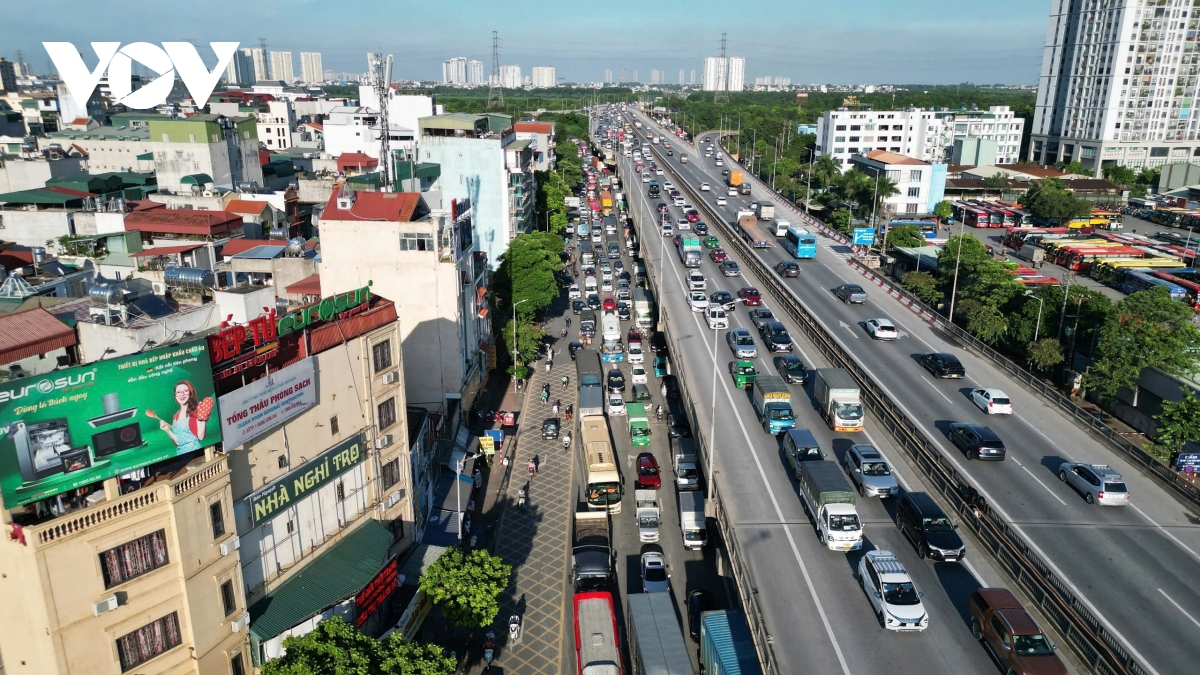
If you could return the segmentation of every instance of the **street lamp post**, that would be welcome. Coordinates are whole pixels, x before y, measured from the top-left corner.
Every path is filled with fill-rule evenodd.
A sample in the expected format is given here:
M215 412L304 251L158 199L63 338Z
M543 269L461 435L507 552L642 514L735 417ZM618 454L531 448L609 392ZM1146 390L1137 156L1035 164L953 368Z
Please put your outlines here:
M1071 284L1071 280L1073 276L1073 272L1069 269L1064 276L1064 282L1063 286L1064 290L1064 296L1062 308L1060 312L1060 324L1058 330L1057 339L1061 340L1063 331L1066 307L1069 296L1069 291Z
M513 304L513 331L512 329L513 337L512 351L514 362L514 366L516 365L519 357L519 351L517 347L517 316L516 307L531 300L531 297ZM516 390L516 382L514 379L514 393Z
M718 371L717 346L717 335L719 331L713 329L713 345L712 349L713 369L712 395L710 415L710 427L708 457L708 494L707 499L711 502L714 496L715 483L714 470L714 457L716 445L715 436L715 412Z
M806 173L806 187L805 210L806 215L810 214L809 204L811 197L811 173L813 168L814 154L814 148L810 147L809 150L809 154L810 158L808 171Z
M960 224L959 241L957 245L956 254L956 261L952 289L951 303L949 310L949 323L953 325L953 319L956 301L956 295L958 278L961 259L961 251L963 239L963 230L965 223L965 218Z
M1036 344L1040 331L1040 324L1042 317L1042 311L1044 308L1044 299L1030 292L1024 294L1039 301L1039 309L1035 329L1035 334L1033 340Z

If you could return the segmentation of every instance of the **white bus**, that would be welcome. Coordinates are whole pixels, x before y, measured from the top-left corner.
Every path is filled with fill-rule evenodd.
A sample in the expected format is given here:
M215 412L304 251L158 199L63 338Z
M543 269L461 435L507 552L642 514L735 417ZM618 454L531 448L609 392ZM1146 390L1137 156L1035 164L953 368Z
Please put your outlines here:
M621 513L622 485L613 451L606 419L602 416L588 416L580 419L580 435L587 462L587 484L586 493L588 508L592 510L601 510L606 509L613 514Z

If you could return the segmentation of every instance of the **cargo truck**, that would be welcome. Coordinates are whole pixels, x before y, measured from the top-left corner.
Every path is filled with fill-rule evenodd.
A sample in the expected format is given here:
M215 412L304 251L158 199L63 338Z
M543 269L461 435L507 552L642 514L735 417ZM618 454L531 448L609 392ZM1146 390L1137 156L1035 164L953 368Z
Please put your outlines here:
M654 316L655 306L650 292L645 289L635 289L632 294L635 324L638 328L651 329L654 325ZM645 279L645 264L639 261L635 261L635 274Z
M659 531L661 514L656 490L637 489L635 493L635 502L639 536L640 542L659 542L660 535Z
M631 403L625 405L631 444L635 447L649 446L651 441L651 430L649 424L649 419L643 403Z
M735 222L735 228L744 240L753 248L770 248L773 244L773 236L760 224L760 220L748 212L747 215L742 216Z
M630 651L632 672L649 675L680 675L693 673L688 647L684 641L680 623L676 616L675 608L670 593L632 593L628 595L626 617L628 628L626 633Z
M758 374L754 381L752 391L752 404L764 430L776 436L795 426L795 416L791 406L791 392L782 378L778 375Z
M856 510L856 494L836 463L829 461L805 461L800 464L799 482L805 510L813 519L816 526L819 541L831 550L838 551L858 550L863 545L862 525Z
M692 235L685 235L681 237L680 244L678 248L679 257L684 266L688 268L700 268L703 253L699 237Z
M853 432L862 431L864 427L864 414L858 385L845 369L817 369L814 392L821 414L833 430L839 432Z
M573 580L576 591L607 590L613 580L614 556L611 543L609 514L605 511L581 511L575 513L575 527L572 552Z
M701 672L711 675L762 675L752 638L745 617L741 612L733 610L713 610L702 612L700 622L700 652L699 657Z
M758 220L767 221L775 219L775 208L773 203L769 201L763 201L758 204L757 211Z
M698 550L707 545L707 535L705 513L705 498L703 492L697 491L684 491L678 493L680 524L684 547L693 550Z
M670 439L673 461L673 468L676 479L676 489L680 491L699 490L699 479L698 462L694 447L694 443L691 438L679 437Z
M613 199L611 193L607 191L602 191L600 194L600 198L601 210L604 216L610 216L613 208Z
M727 183L729 187L737 187L743 184L744 178L744 173L739 170L731 170L727 178Z

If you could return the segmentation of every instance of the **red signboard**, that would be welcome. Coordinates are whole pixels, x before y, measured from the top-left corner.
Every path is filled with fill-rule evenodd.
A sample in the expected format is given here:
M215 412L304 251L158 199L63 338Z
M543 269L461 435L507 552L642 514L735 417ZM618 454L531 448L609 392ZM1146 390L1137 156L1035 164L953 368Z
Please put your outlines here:
M397 558L392 557L377 574L355 597L355 626L360 628L372 615L380 609L391 595L399 586L399 568Z

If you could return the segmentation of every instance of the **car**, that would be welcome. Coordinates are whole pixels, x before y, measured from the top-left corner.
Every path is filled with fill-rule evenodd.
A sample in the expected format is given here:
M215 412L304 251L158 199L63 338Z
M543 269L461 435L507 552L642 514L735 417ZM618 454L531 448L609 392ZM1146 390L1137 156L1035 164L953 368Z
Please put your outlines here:
M548 418L543 421L541 433L543 439L555 439L559 438L560 422L559 418Z
M740 289L737 293L738 297L742 300L743 304L748 307L758 307L762 305L762 300L760 292L754 287L747 286Z
M669 193L676 191L676 189L672 182L668 181L664 181L663 185L663 189L668 191Z
M713 594L706 589L695 589L689 593L686 599L689 633L693 641L699 642L701 621L701 616L704 612L714 610L716 606Z
M731 294L725 291L714 291L709 297L709 302L721 305L726 311L732 311L736 304L736 302Z
M1088 504L1099 504L1103 506L1124 506L1130 503L1130 495L1121 475L1107 465L1064 462L1060 466L1058 475L1061 480L1077 490L1083 495Z
M656 166L655 170L655 174L659 176L665 175L664 174L663 168L657 167Z
M729 326L729 320L728 315L722 307L718 304L710 303L706 309L704 314L706 322L710 329L717 330L727 329Z
M649 551L641 555L640 571L642 583L642 591L645 593L670 592L669 576L663 552Z
M616 302L614 298L610 296L606 296L603 301L602 307L605 312L616 311Z
M703 244L705 248L710 249L720 248L720 243L719 239L715 235L709 234L704 238Z
M947 434L949 439L966 454L967 459L1003 461L1005 457L1006 452L1003 442L996 433L988 427L971 423L954 422L949 425Z
M635 464L637 472L636 483L637 488L644 489L657 490L661 488L661 478L659 465L654 455L649 452L644 452L637 455Z
M666 398L669 400L678 400L680 397L680 385L677 379L674 375L666 375L662 380L662 385L666 387Z
M859 581L882 627L894 631L923 631L929 626L929 617L921 601L922 593L917 591L905 569L893 553L886 550L878 549L867 552L859 561L858 570Z
M676 223L676 227L680 230L690 230L692 222L688 216L682 216L677 219Z
M613 292L613 283L611 278L603 280L601 286L601 290L605 292Z
M835 289L835 295L846 304L864 304L868 298L865 291L859 284L842 284Z
M629 321L632 317L632 313L629 304L625 301L619 301L617 304L616 313L620 321Z
M623 392L625 388L625 380L621 370L614 368L609 371L606 378L608 391L611 393L618 394Z
M938 379L961 379L965 377L965 369L959 360L953 355L946 353L938 353L933 352L920 355L919 363Z
M689 424L685 416L673 413L669 413L667 419L669 437L674 438L690 438L692 434Z
M673 150L669 149L666 150L666 155L668 156L672 156L674 155Z
M781 276L787 278L795 278L799 276L800 272L800 268L798 264L792 261L781 261L775 265L775 271Z
M626 336L626 343L631 345L637 343L635 344L639 344L643 342L642 337L639 331L635 328L631 327L629 331Z
M804 363L796 356L789 354L789 355L774 357L773 364L783 379L790 384L805 384L807 380L807 372Z
M648 383L648 377L646 367L642 364L633 364L631 370L631 380L635 385L640 384L644 385Z
M577 352L583 349L583 345L579 342L573 341L568 344L568 351L573 361L576 357Z
M743 359L752 359L757 358L758 353L757 348L752 335L749 331L743 328L735 328L727 333L727 343L735 358Z
M991 388L979 388L971 391L971 397L973 402L987 414L1013 414L1011 400L1002 390Z
M586 305L582 299L576 299L572 301L572 312L575 314L580 314Z
M644 183L648 183L652 180L651 179L649 172L643 172L642 175L642 182Z
M620 394L610 393L608 398L606 414L610 417L627 415L626 404Z
M699 187L700 191L710 191L710 187L709 183L705 182L702 182Z
M728 201L726 196L723 195L716 198L715 203L718 206L727 206Z
M854 444L847 449L844 459L844 469L861 496L891 497L897 495L900 489L895 476L887 462L876 448L868 444Z
M697 234L701 236L706 236L710 234L709 227L703 222L701 221L693 224L693 231Z
M664 333L657 331L651 337L651 351L656 354L662 354L668 351L668 345Z
M636 402L640 402L647 403L651 401L651 396L650 391L646 384L634 384L632 388L633 394L633 400Z
M613 273L611 268L606 264L602 263L600 270L602 280L607 281L612 281L613 277Z
M641 342L636 342L628 344L626 351L626 360L632 364L640 364L644 362L644 354Z
M896 505L896 522L901 534L911 541L916 548L919 557L948 562L961 561L965 555L965 545L955 530L955 526L936 502L925 492L915 492L903 491L898 498Z
M594 293L588 295L586 303L588 308L595 310L600 308L601 302L598 295Z
M986 646L1006 673L1027 673L1039 675L1067 675L1068 671L1061 659L1055 653L1059 646L1050 641L1012 592L1004 588L977 588L969 595L967 607L972 635Z
M706 290L707 283L703 274L697 270L692 269L687 276L687 283L690 290Z
M751 200L748 205L748 209L751 211L757 211L759 206L759 202L755 201Z
M682 195L676 192L672 195L673 197L673 202L674 206L682 208L685 204L685 201Z
M657 213L664 213L668 212L669 208L667 204L660 201L656 206Z
M727 190L727 196L737 196L738 194L738 189L735 187L729 187Z
M773 353L786 352L791 352L794 348L794 343L788 332L782 323L775 321L766 324L759 330L768 350Z
M669 218L664 218L662 225L662 231L661 229L662 236L666 236L668 237L674 235L674 227L672 222L670 222Z
M720 270L723 276L728 277L737 277L741 276L741 269L735 261L726 259L726 260L720 263Z
M723 262L728 259L727 253L725 252L723 248L715 248L710 250L709 257L715 263Z
M667 375L667 358L664 356L655 356L653 363L653 370L655 378L661 378Z
M749 318L754 325L756 330L761 331L764 325L777 320L772 311L768 308L759 306L749 312Z
M869 319L865 324L865 330L873 339L880 340L894 340L898 338L898 333L894 325L889 319L883 318Z

